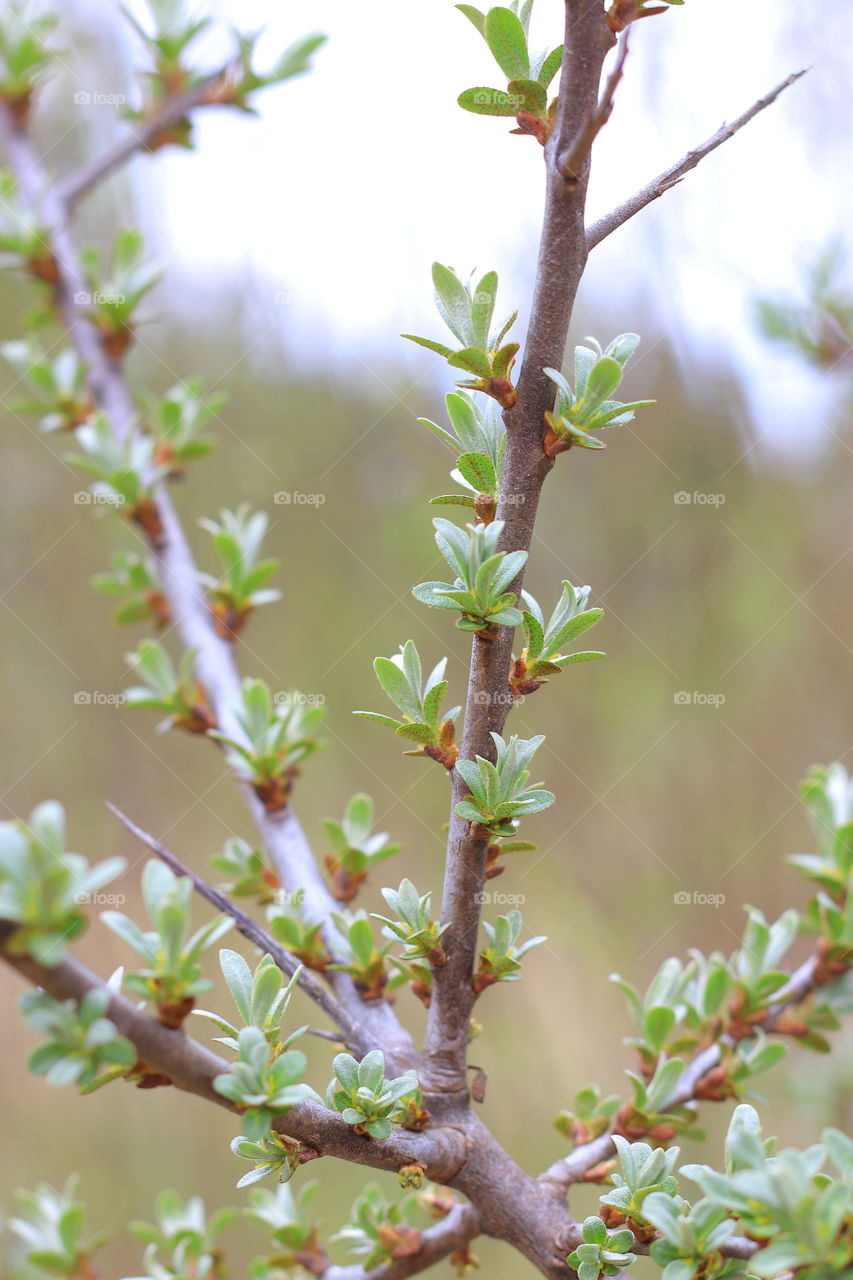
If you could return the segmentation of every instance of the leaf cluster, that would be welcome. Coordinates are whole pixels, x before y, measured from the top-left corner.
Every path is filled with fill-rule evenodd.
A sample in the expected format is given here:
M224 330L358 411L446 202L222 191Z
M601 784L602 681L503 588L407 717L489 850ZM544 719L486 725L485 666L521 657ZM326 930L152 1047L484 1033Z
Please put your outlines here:
M527 561L527 551L502 552L497 550L497 545L504 528L504 522L496 519L488 524L467 525L462 529L443 518L435 518L434 523L436 544L450 567L458 575L453 582L430 581L414 587L413 596L424 604L461 613L456 625L463 630L486 634L497 625L515 627L522 621L522 613L515 607L517 595L507 590Z
M65 812L58 802L48 801L38 806L26 821L0 822L0 918L18 925L6 944L12 954L28 954L44 966L55 967L63 960L69 942L85 930L86 917L81 907L109 882L124 871L126 864L124 858L114 857L92 866L83 855L66 851Z
M504 408L510 408L518 398L510 379L519 343L504 343L504 339L517 316L517 311L493 327L498 285L497 272L487 272L475 285L472 280L463 282L454 269L435 262L432 271L436 306L442 319L459 345L457 350L431 339L409 334L404 337L442 356L451 368L466 371L474 377L456 382L458 387L481 391L495 399Z
M124 986L135 995L155 1005L160 1020L167 1026L179 1027L194 1005L196 995L210 987L211 983L202 976L201 958L231 927L231 918L219 916L190 935L192 882L188 877L176 877L168 867L153 859L146 863L141 878L143 900L152 928L145 932L121 912L113 911L102 912L102 921L146 963L144 969L124 975Z

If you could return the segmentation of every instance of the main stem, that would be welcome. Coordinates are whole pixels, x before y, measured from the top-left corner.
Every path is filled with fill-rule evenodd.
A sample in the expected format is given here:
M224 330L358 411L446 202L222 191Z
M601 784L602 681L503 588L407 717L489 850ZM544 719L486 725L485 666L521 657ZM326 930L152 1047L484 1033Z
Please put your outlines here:
M543 453L544 413L553 407L554 387L542 370L562 364L574 304L588 254L584 218L589 165L577 181L567 182L558 170L558 158L596 110L603 62L615 39L607 25L603 8L586 0L566 0L566 27L559 104L555 126L545 148L546 198L531 314L516 405L505 413L507 447L496 517L505 522L500 544L502 551L530 549L543 482L554 463ZM485 875L487 842L473 837L470 824L455 814L455 804L468 793L462 778L454 773L441 919L452 924L447 939L448 964L435 970L433 995L426 1034L423 1079L426 1089L466 1097L466 1055L471 1012L475 998L471 985L480 920L480 897ZM501 733L511 704L508 681L513 641L513 628L500 627L492 640L473 639L461 756L495 758L491 732ZM520 573L511 588L519 593L523 581Z

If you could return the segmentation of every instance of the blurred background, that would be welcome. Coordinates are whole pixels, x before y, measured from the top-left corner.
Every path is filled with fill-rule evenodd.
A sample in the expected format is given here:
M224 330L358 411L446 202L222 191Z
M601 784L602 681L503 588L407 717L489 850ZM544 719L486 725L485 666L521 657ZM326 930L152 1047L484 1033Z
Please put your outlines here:
M562 458L549 481L526 584L548 607L564 579L589 584L607 614L594 637L608 659L569 671L517 710L514 731L548 734L540 771L559 801L523 831L539 845L489 887L521 898L526 929L549 938L528 960L524 984L487 993L474 1057L490 1077L483 1116L532 1173L566 1150L551 1121L588 1080L625 1092L627 1016L610 971L644 984L668 954L735 947L747 902L774 916L806 895L784 856L811 848L796 789L810 763L851 759L851 379L843 254L849 219L851 10L819 23L795 0L689 0L685 7L634 28L628 70L597 155L591 214L602 213L797 68L813 68L779 103L593 254L569 342L636 329L644 342L626 380L626 398L657 398L634 425L609 434L607 457L585 451ZM331 35L312 74L258 99L258 120L209 110L196 125L197 151L138 158L81 209L81 239L102 245L119 226L140 225L165 272L129 364L135 385L161 391L192 374L229 393L213 457L197 464L177 497L188 524L246 499L271 512L270 551L281 558L284 601L256 617L241 644L244 669L282 690L297 687L327 700L327 746L298 786L298 812L323 853L321 818L340 816L351 793L369 790L385 828L406 845L392 872L438 892L448 795L440 771L402 756L381 728L351 717L358 706L385 710L369 664L412 636L429 662L448 654L452 688L462 699L468 651L464 635L411 600L410 587L437 571L427 498L446 489L449 456L415 419L444 420L440 362L396 338L400 330L438 335L428 274L431 260L500 271L502 302L527 312L541 203L541 157L533 140L506 136L506 123L459 112L455 95L488 73L487 48L447 0L296 5L237 1L205 7L246 30L264 26L268 57L312 26ZM131 865L117 888L138 920L140 855L103 807L111 799L201 871L229 834L252 836L239 799L215 755L187 735L155 735L156 718L98 700L128 683L123 655L142 635L118 629L88 581L134 533L73 500L85 485L64 459L66 444L4 409L0 611L6 731L1 742L3 817L21 816L49 795L68 807L71 844L95 860L122 851ZM116 1232L103 1255L106 1275L133 1275L142 1253L121 1224L146 1217L161 1186L202 1193L210 1207L242 1202L229 1115L179 1097L112 1086L92 1100L49 1090L23 1069L32 1038L14 1008L20 985L4 974L0 994L5 1037L2 1205L11 1207L15 1187L80 1172L95 1225ZM62 0L63 73L45 94L34 128L46 166L62 175L122 132L113 107L72 102L78 94L135 96L141 50L116 8L99 0ZM853 1081L849 1033L830 1061L795 1052L766 1081L765 1126L785 1143L808 1143L822 1124L851 1125ZM759 312L762 300L800 308L818 355L769 338ZM321 1167L320 1213L337 1228L364 1176L332 1163ZM95 922L76 950L105 975L128 958L118 940ZM10 273L3 276L2 338L17 337L34 296ZM481 1240L475 1248L495 1280L532 1274L517 1258ZM228 1232L235 1277L264 1240L251 1225ZM810 312L814 267L835 246L830 301ZM562 5L540 0L536 29L557 44ZM713 1151L717 1152L729 1109L705 1108ZM320 1041L311 1081L324 1088L329 1054ZM417 1030L422 1010L404 993L399 1008ZM212 68L222 53L215 34L204 50ZM5 400L21 394L4 366ZM279 492L316 496L276 505ZM225 1011L219 985L204 1002Z

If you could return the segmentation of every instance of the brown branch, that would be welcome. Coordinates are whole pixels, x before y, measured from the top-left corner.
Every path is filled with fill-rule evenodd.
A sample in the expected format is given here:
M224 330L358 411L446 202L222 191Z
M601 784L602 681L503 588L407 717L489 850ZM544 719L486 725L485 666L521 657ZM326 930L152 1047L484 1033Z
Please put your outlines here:
M0 109L0 133L22 196L42 217L60 275L54 287L56 302L74 347L84 362L93 399L104 412L118 438L123 439L134 429L136 410L121 361L111 357L103 349L95 327L76 304L74 295L87 289L70 229L66 202L50 188L25 128L6 110ZM156 490L156 503L163 527L162 536L151 546L176 631L185 649L194 653L195 673L210 702L222 731L240 737L233 714L240 697L240 678L231 644L217 635L187 539L165 483ZM296 815L290 806L278 814L268 814L248 784L242 787L250 813L288 891L304 890L306 903L318 919L328 921L335 907ZM336 972L332 980L337 997L355 1024L361 1024L373 1047L381 1046L396 1066L410 1066L416 1056L410 1037L386 1003L364 1004L348 974Z
M704 142L686 154L681 160L659 175L640 191L589 227L587 234L587 242L590 250L648 205L676 185L707 156L730 139L756 116L772 104L789 87L807 73L805 69L789 76L764 97L758 100L732 123L722 125L718 131Z
M567 1156L551 1165L539 1178L540 1183L553 1185L561 1195L567 1186L583 1180L587 1172L614 1155L613 1134L609 1132L589 1142L579 1145ZM796 969L785 986L781 988L763 1023L756 1027L756 1031L771 1033L775 1031L783 1013L800 1002L832 978L820 975L818 957L814 954ZM695 1100L701 1082L722 1060L722 1048L733 1047L737 1042L727 1036L722 1036L717 1042L699 1054L683 1071L673 1096L666 1104L668 1111Z
M587 179L568 184L559 171L558 158L597 108L603 62L615 39L607 26L604 10L586 0L567 0L562 83L572 90L561 94L554 128L545 149L547 183L545 212L531 313L516 405L506 412L507 447L496 517L505 521L500 546L505 551L526 550L530 547L542 485L553 463L543 452L544 413L553 407L554 387L542 370L561 366L575 296L587 259L584 219ZM425 1042L425 1076L430 1086L466 1099L466 1050L474 995L471 987L480 917L480 897L486 866L486 843L472 834L469 823L455 814L455 806L468 792L460 776L454 771L441 919L451 925L445 943L448 961L434 973L434 989ZM461 751L462 758L495 757L490 731L502 732L508 711L508 679L513 639L513 628L499 627L493 641L473 640ZM511 588L518 593L523 578L519 575Z
M134 1044L142 1061L170 1080L174 1086L234 1112L236 1107L213 1088L214 1078L230 1070L231 1064L180 1031L169 1029L105 985L101 979L71 957L54 967L45 967L26 955L13 954L8 944L17 927L13 923L0 921L0 958L23 977L58 1000L80 1000L89 990L107 990L108 1004L106 1014L120 1033ZM452 1131L435 1129L419 1134L397 1129L387 1141L368 1140L358 1134L335 1113L313 1102L300 1103L274 1121L274 1128L322 1154L378 1169L397 1171L402 1165L421 1162L432 1180L446 1181L458 1167L462 1157L462 1136Z
M138 152L151 149L161 136L179 123L195 108L216 102L216 93L226 81L235 64L233 60L210 75L205 77L189 90L168 100L164 105L138 121L109 149L58 183L57 196L69 209L114 171L122 166Z
M478 1232L479 1226L476 1210L469 1204L458 1204L441 1221L421 1232L420 1246L417 1252L409 1256L393 1260L367 1271L359 1265L347 1266L330 1266L323 1273L323 1280L404 1280L427 1269L455 1252L465 1249Z
M628 29L622 36L621 43L614 66L607 80L601 97L596 107L570 145L559 155L557 163L560 172L568 182L577 182L590 158L595 139L610 117L613 109L616 90L623 74L628 52Z
M339 1026L348 1046L362 1056L371 1046L334 997L322 984L294 955L283 948L255 921L237 906L230 897L215 888L185 864L162 843L134 823L116 806L107 801L107 807L127 829L134 836L169 867L176 875L190 879L196 891L218 911L232 918L238 931L258 948L270 956L281 971L289 976L299 972L298 986Z

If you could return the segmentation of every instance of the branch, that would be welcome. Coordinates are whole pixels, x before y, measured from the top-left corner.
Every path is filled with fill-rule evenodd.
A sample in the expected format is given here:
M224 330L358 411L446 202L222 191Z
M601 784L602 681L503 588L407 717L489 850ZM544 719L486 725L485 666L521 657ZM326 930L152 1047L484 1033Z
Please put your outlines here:
M136 825L116 806L107 801L107 807L130 832L178 876L189 878L197 892L218 911L232 918L238 931L263 952L270 956L281 971L289 976L299 972L298 986L340 1027L349 1048L355 1047L361 1057L371 1047L333 996L322 984L294 955L283 948L259 925L235 904L232 899L212 886L185 864L159 841Z
M559 155L557 163L560 172L567 182L577 182L583 172L584 168L590 157L595 140L601 130L608 121L612 112L617 88L623 74L628 52L628 32L626 28L615 64L606 82L604 91L598 104L572 143Z
M87 375L94 400L104 412L118 438L125 438L134 426L136 410L121 362L105 353L93 324L76 308L75 293L87 291L69 226L67 204L49 186L26 131L7 110L0 109L0 131L22 196L43 218L60 275L54 289L57 307L68 328L69 337L87 367ZM231 644L217 635L187 539L164 483L157 488L156 501L163 527L162 537L151 545L175 629L186 651L193 651L196 677L206 692L222 731L240 737L233 715L240 696L240 678ZM305 890L305 902L326 922L335 905L326 888L312 852L296 815L290 807L276 814L268 814L250 786L242 787L249 811L288 891ZM386 1003L365 1005L348 974L337 971L332 979L338 999L374 1047L381 1046L394 1065L410 1066L415 1056L411 1039Z
M555 1185L561 1195L569 1185L583 1180L586 1173L613 1155L614 1146L610 1132L589 1142L579 1145L566 1157L556 1162L540 1176L539 1182ZM818 956L812 955L795 970L770 1008L766 1020L756 1029L772 1034L786 1009L796 1005L831 979L820 974ZM670 1110L695 1100L700 1083L720 1062L722 1057L721 1046L730 1047L737 1043L728 1036L722 1036L719 1041L698 1055L682 1074L672 1098L665 1104Z
M227 79L234 63L229 62L184 93L169 99L163 106L135 124L108 150L61 181L57 188L58 199L70 209L86 194L139 151L151 149L161 135L176 125L196 107L216 102L216 92Z
M469 1204L458 1204L438 1223L422 1232L420 1247L416 1254L390 1261L367 1272L360 1265L348 1266L331 1266L322 1273L324 1280L404 1280L408 1277L420 1273L456 1251L464 1249L478 1233L479 1225L475 1209Z
M134 1044L142 1061L170 1080L174 1086L234 1112L237 1108L212 1087L216 1077L231 1070L231 1064L182 1032L168 1028L107 987L101 979L71 957L54 967L45 967L26 955L15 955L8 945L17 927L10 922L0 921L0 958L30 982L58 1000L80 1000L89 990L107 990L108 1004L106 1014L122 1035ZM396 1172L402 1165L421 1162L432 1180L447 1181L460 1164L462 1136L452 1131L436 1129L418 1134L397 1129L385 1142L360 1137L340 1116L315 1102L300 1103L274 1121L274 1128L320 1153L374 1168Z
M789 76L764 97L758 100L732 123L722 125L718 131L704 142L689 152L677 163L662 173L632 197L590 226L587 232L587 243L590 250L648 205L676 185L708 155L726 142L755 117L773 103L789 87L807 73L805 69Z
M546 366L561 367L574 300L587 258L584 218L587 178L568 184L559 171L558 159L587 119L596 112L603 62L615 39L607 26L604 10L586 0L567 0L562 82L572 90L561 94L554 128L545 149L547 184L545 211L531 314L516 405L506 412L507 448L496 516L505 522L500 547L505 551L527 550L531 543L541 489L553 462L543 453L544 413L554 405L554 387L543 371ZM468 822L455 814L455 806L468 792L460 776L454 771L441 920L451 925L445 940L448 962L434 971L434 989L425 1042L425 1076L431 1087L466 1098L466 1052L474 995L470 984L476 956L480 914L479 897L485 874L486 842L473 837ZM462 758L495 757L490 731L502 732L508 711L508 683L513 637L512 628L501 627L492 641L473 638L461 752ZM520 591L521 574L510 589Z

